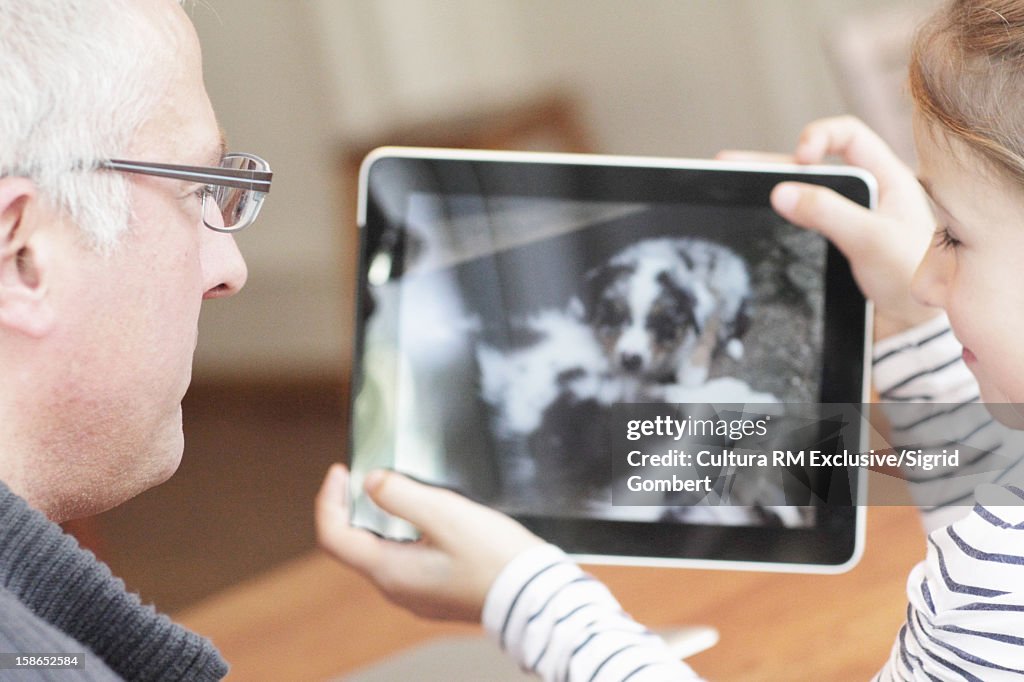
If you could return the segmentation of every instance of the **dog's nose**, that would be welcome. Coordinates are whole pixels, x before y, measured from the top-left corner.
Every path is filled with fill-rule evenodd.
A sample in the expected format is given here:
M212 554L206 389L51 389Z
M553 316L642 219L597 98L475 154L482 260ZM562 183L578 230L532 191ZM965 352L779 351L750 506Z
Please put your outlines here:
M640 355L631 353L622 353L620 357L620 362L623 369L627 371L634 372L639 370L642 365L642 359Z

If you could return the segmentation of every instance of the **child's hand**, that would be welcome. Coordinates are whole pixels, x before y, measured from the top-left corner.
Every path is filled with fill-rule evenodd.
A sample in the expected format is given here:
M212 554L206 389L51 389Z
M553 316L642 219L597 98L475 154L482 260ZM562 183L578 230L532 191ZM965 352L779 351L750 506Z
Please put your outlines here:
M772 207L790 222L819 232L831 240L850 262L855 278L864 295L875 304L875 339L881 339L933 318L940 311L919 304L911 297L910 286L913 275L929 244L934 231L934 219L925 194L914 174L873 131L852 116L816 120L805 127L793 157L724 151L717 157L729 160L785 160L805 164L822 164L828 156L840 156L846 163L864 168L877 178L879 193L877 210L872 212L824 187L794 182L781 183L771 192Z
M390 541L349 525L348 498L348 472L342 465L335 465L329 470L316 501L316 525L320 545L337 558L369 578L390 601L423 617L479 622L488 590L502 568L519 553L543 542L511 518L446 490L421 484L395 472L376 471L367 476L364 487L374 502L386 511L409 521L420 530L422 538L415 542Z

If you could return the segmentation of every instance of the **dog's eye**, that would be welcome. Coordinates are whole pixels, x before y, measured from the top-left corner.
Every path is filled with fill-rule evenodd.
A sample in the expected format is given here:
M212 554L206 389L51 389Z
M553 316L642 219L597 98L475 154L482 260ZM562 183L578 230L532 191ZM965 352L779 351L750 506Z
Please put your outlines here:
M605 299L599 302L596 316L595 316L597 324L604 327L618 327L623 326L629 323L629 315L628 308L620 302L612 300Z
M683 320L679 319L675 316L664 313L656 313L649 316L646 326L654 339L658 343L668 343L677 340L681 334L682 330Z

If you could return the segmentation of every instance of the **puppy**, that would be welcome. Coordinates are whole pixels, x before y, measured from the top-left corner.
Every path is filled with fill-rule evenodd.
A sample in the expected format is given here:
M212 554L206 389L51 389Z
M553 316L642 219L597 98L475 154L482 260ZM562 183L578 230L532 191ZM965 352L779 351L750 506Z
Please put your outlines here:
M605 263L589 271L566 308L540 310L509 325L510 342L501 349L482 343L476 347L481 399L490 407L493 432L497 440L503 501L512 509L567 511L602 510L609 516L685 519L689 512L655 508L609 508L612 478L608 411L616 402L776 402L775 396L756 391L739 379L722 377L707 381L713 357L722 350L737 359L744 353L741 338L747 327L751 284L745 262L727 247L698 238L662 238L639 241L614 255ZM710 516L728 516L733 510L711 509ZM738 510L734 514L749 520L749 516ZM723 522L740 523L731 517Z
M500 501L508 510L556 511L586 508L589 496L601 496L610 480L609 436L594 428L610 405L621 398L622 390L608 371L607 360L591 329L574 314L564 310L545 310L513 323L516 337L528 339L528 343L500 349L484 344L477 345L476 358L480 373L480 396L491 409L491 427L499 451L498 468L502 493Z
M587 273L580 299L583 306L583 317L591 325L613 368L644 383L698 386L706 382L713 357L723 349L734 359L742 358L743 346L740 340L749 325L748 304L751 294L750 277L744 260L725 246L698 238L658 238L640 241L617 253L606 263Z
M607 360L591 329L580 321L576 315L558 310L545 310L515 324L520 335L531 339L530 343L519 348L500 350L484 344L477 345L476 357L480 372L480 395L495 411L495 430L500 437L515 437L531 433L541 425L545 410L563 396L571 396L576 402L593 399L608 405L619 398L618 391L609 379Z

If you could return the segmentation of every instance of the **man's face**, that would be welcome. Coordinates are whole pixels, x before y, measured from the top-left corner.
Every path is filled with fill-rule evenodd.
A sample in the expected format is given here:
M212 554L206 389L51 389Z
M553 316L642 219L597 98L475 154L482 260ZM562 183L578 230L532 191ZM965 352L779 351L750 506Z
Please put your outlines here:
M52 341L63 354L66 376L59 387L54 416L65 426L52 432L62 441L50 444L65 457L64 490L75 491L65 517L110 507L166 479L176 470L182 453L181 400L189 384L201 300L231 295L243 286L247 269L232 237L204 228L198 184L141 175L131 175L133 217L114 255L99 255L83 244L70 251L69 278L59 283L59 327ZM174 0L147 0L145 10L175 39L163 49L165 65L171 75L169 91L124 157L134 160L208 166L218 164L223 150L218 124L203 85L199 45L190 22Z

